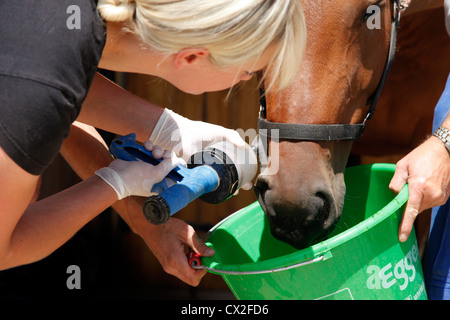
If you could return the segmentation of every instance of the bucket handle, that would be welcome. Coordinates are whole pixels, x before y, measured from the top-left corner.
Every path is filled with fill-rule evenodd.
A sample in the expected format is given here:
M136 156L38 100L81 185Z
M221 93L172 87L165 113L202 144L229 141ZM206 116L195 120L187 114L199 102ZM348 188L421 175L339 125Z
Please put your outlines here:
M250 275L263 274L277 272L284 271L300 267L314 263L322 261L326 258L324 254L313 259L306 261L301 262L293 265L268 270L246 271L235 271L221 270L205 266L200 264L195 260L190 261L191 267L195 269L203 269L214 273L230 275Z

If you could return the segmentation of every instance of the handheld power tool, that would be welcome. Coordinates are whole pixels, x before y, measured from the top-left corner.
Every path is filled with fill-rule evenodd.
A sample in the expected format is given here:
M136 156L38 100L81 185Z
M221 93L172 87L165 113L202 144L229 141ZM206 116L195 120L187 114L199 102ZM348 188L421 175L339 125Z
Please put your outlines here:
M208 203L216 204L224 201L233 195L236 191L255 177L257 170L257 157L252 148L246 144L244 148L239 148L226 141L222 141L211 145L191 157L186 168L180 164L170 172L165 179L153 186L151 192L155 194L147 198L143 206L143 213L147 220L154 224L163 224L174 214L198 198ZM116 158L127 161L143 161L156 166L161 160L152 158L152 153L136 142L136 135L133 133L128 135L114 139L110 147L110 153Z

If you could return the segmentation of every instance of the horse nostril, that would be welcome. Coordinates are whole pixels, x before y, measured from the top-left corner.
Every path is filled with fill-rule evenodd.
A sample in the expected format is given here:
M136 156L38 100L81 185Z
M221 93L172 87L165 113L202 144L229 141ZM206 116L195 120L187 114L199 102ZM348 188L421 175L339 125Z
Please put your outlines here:
M255 187L257 188L259 192L264 192L268 190L269 189L269 185L267 179L265 177L259 176L256 181Z
M331 205L326 194L324 192L320 192L320 191L316 193L315 196L323 201L322 205L317 215L318 220L323 222L327 220L330 214L331 206Z

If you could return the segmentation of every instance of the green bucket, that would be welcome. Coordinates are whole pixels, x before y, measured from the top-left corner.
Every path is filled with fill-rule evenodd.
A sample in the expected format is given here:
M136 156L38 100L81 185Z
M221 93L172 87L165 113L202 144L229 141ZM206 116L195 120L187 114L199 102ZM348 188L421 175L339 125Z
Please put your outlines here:
M416 237L414 229L407 241L403 243L398 242L398 229L408 195L407 186L396 196L387 188L396 166L389 164L375 164L347 168L345 175L345 180L347 187L343 212L341 219L328 239L302 250L298 250L272 237L265 214L257 202L233 214L211 229L206 240L207 245L215 249L216 253L212 258L202 258L202 267L212 273L221 275L237 299L340 299L376 300L397 299L427 299Z

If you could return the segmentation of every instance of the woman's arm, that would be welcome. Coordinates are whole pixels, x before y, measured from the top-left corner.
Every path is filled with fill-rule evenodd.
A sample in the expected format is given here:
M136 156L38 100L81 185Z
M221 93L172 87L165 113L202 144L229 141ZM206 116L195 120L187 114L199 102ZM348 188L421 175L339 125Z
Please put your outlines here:
M193 121L167 109L154 105L128 92L100 75L96 75L86 100L83 105L78 121L106 131L122 135L135 133L138 141L145 141L151 139L154 144L162 146L165 150L171 150L186 161L195 153L199 151L207 145L217 142L227 140L238 147L243 147L245 142L236 131L212 124L200 121Z
M0 180L2 184L2 191L0 198L0 269L5 269L37 261L47 256L68 240L84 225L117 200L117 196L113 189L98 177L94 176L64 191L43 200L30 204L30 200L34 193L39 177L27 173L12 161L0 147Z
M123 89L99 74L97 74L94 79L79 116L77 120L103 130L121 135L125 135L131 133L136 133L138 141L144 141L148 140L164 109L156 105L146 101Z
M69 239L84 225L119 199L132 195L150 195L151 184L161 181L178 163L178 159L171 157L164 158L156 167L139 161L128 162L116 159L107 168L103 167L101 174L93 175L80 183L47 198L30 204L32 198L35 192L39 177L29 174L18 165L0 148L0 179L1 183L0 204L0 269L4 269L33 262L46 257ZM87 159L94 157L95 153L82 155Z

